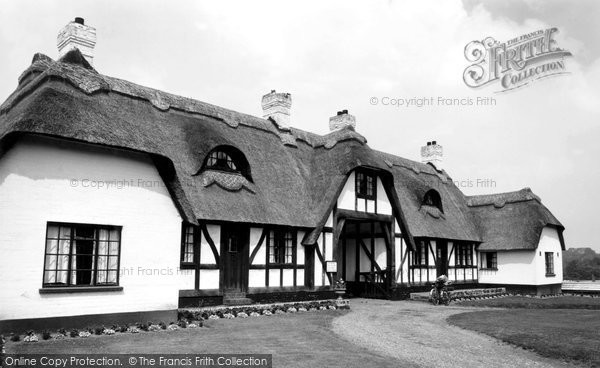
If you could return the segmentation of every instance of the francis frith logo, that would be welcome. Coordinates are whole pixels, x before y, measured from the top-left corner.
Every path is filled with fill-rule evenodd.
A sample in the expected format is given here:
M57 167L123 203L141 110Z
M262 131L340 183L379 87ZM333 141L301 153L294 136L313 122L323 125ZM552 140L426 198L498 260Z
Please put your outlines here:
M525 34L502 43L491 37L487 37L481 41L473 41L466 45L464 52L466 58L471 64L464 71L463 78L466 85L473 88L478 88L498 82L501 87L500 92L511 90L525 86L534 81L551 76L566 74L565 58L573 55L569 51L559 48L554 37L558 30L557 28L548 28Z

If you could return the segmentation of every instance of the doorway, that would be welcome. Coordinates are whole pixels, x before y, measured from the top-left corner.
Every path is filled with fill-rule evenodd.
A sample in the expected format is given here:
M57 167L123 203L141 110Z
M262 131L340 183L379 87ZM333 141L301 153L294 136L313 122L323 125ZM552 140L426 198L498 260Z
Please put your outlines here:
M436 271L437 269L436 276L438 277L442 275L448 276L448 248L447 243L437 239L436 244Z
M222 274L222 289L226 290L243 292L247 291L248 277L248 267L249 249L248 245L249 241L249 227L237 224L223 224L221 227L221 254L223 267Z

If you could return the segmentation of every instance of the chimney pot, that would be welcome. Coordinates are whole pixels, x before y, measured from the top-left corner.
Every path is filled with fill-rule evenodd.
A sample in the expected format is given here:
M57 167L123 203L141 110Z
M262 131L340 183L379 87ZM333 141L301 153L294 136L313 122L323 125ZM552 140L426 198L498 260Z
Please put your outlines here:
M59 33L57 37L57 45L59 53L59 58L63 56L76 47L81 52L90 65L93 65L94 49L96 42L96 28L85 25L83 18L77 17L75 20L67 24Z

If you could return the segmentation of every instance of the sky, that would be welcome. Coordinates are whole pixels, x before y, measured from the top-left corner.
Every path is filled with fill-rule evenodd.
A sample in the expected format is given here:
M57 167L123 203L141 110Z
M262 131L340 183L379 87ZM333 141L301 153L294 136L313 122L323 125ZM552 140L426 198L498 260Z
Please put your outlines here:
M61 28L78 16L98 30L94 66L100 73L262 117L261 96L273 89L293 94L291 126L321 134L328 133L328 118L344 108L357 117L356 130L367 138L370 147L420 161L420 147L433 139L444 147L444 168L466 195L506 192L530 187L565 226L566 247L591 247L600 252L600 242L597 238L600 168L600 26L595 18L600 14L600 2L592 0L572 2L553 0L500 1L456 0L424 1L211 1L64 1L0 0L0 98L2 102L16 88L18 76L28 67L36 51L57 58L56 36ZM464 48L470 42L491 36L501 42L538 30L557 27L556 44L574 55L565 61L568 74L541 80L514 91L498 94L498 84L472 90L463 81L463 71L471 64L465 59ZM439 100L494 98L494 105L438 105ZM435 100L435 105L391 107L389 100L415 98Z

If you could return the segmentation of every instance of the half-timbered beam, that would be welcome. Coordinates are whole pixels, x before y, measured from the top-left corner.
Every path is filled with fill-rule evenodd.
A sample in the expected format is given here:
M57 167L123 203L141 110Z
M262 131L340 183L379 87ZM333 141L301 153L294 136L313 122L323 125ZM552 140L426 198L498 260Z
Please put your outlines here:
M221 264L220 259L219 252L216 247L216 246L207 229L206 224L203 223L199 226L201 226L202 233L209 245L213 253L216 265L220 265Z

